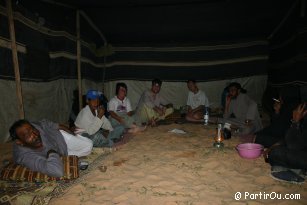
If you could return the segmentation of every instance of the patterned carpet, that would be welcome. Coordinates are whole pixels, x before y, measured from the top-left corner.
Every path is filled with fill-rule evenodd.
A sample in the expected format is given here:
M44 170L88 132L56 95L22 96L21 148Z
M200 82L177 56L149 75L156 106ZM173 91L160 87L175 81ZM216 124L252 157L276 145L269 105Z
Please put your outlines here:
M42 183L19 182L13 181L6 181L0 180L0 204L7 205L17 204L30 205L47 205L51 199L51 198L60 196L70 187L74 184L80 183L84 180L84 176L93 170L99 169L104 173L108 167L101 165L101 163L107 155L119 149L124 144L128 142L133 136L126 133L121 141L117 142L113 148L93 148L91 155L79 159L79 161L85 161L89 162L89 167L85 170L80 170L80 174L79 178L71 181L62 181ZM11 149L6 149L5 155L7 156ZM2 162L4 162L8 159L1 158Z

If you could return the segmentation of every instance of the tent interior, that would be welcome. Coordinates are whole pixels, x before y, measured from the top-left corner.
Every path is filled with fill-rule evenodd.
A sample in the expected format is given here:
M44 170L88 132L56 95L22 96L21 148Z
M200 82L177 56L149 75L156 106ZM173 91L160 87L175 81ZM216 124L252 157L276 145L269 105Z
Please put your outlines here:
M99 0L0 0L0 92L5 99L0 100L0 142L9 141L8 130L13 122L20 118L20 101L16 87L16 78L12 54L14 46L17 48L23 110L25 118L32 121L46 118L58 122L67 122L74 98L73 91L80 88L83 95L89 89L100 89L109 100L114 96L116 82L125 82L128 87L128 95L134 109L142 92L151 86L152 78L160 78L163 82L162 91L177 109L186 104L188 90L185 81L194 78L208 97L212 107L221 107L221 93L229 82L237 81L247 90L249 95L262 107L271 99L270 95L273 91L285 89L287 93L298 96L303 102L307 95L306 87L307 45L306 0L283 1L273 0L142 0L115 0L111 1ZM13 13L13 26L9 19L7 3L11 1ZM14 26L16 43L13 45L10 27ZM78 74L78 63L81 68Z

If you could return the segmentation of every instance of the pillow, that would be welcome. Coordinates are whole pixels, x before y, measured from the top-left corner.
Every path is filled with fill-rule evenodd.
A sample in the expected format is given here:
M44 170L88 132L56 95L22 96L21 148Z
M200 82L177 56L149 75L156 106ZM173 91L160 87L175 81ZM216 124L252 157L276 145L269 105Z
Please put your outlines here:
M1 171L0 179L3 180L19 181L38 182L58 181L59 180L71 180L79 177L78 157L76 156L64 156L60 158L63 160L64 176L60 178L52 177L42 173L33 171L23 166L17 164L11 163L4 167Z

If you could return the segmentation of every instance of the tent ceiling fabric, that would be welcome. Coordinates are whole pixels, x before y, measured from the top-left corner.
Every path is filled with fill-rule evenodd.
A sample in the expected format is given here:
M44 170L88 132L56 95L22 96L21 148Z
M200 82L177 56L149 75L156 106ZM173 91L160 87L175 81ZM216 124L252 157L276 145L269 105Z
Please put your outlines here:
M41 0L50 3L55 2L68 5L83 10L88 15L104 34L109 42L114 45L160 45L197 44L201 43L205 44L242 39L266 39L280 23L294 1L262 0L253 0L249 1L243 0L114 0L110 1L102 0Z

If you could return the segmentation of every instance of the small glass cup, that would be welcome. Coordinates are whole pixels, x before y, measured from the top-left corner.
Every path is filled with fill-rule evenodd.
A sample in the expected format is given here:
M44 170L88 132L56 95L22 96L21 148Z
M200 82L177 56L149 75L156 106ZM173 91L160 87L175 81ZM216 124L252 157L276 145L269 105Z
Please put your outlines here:
M88 167L89 163L86 161L83 161L79 162L79 169L82 170L86 170Z

